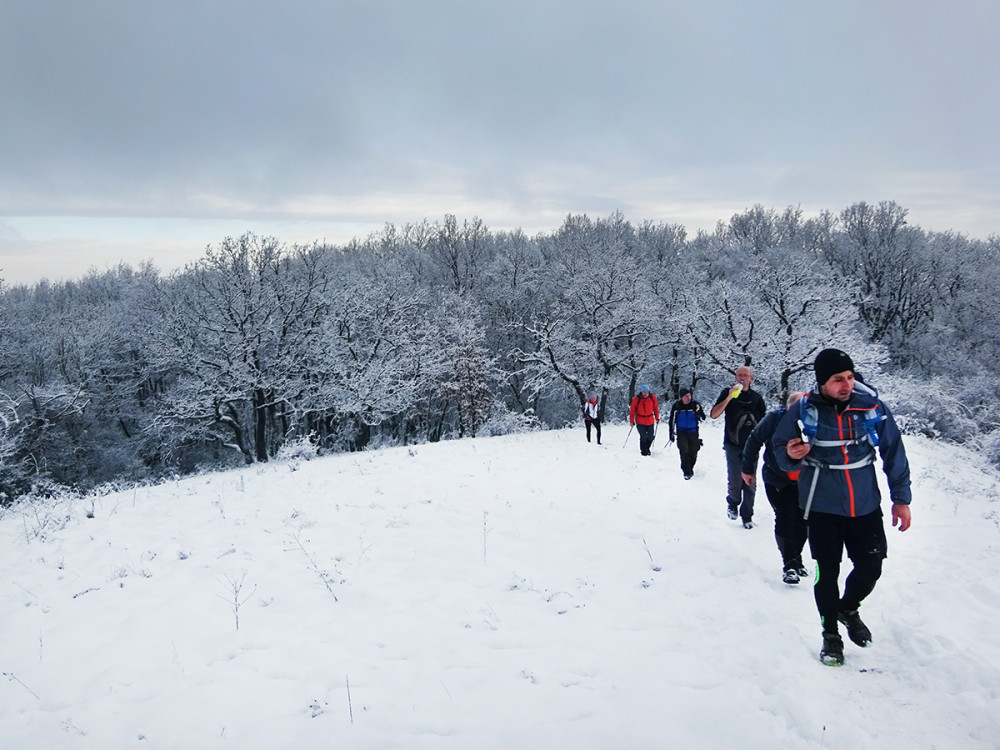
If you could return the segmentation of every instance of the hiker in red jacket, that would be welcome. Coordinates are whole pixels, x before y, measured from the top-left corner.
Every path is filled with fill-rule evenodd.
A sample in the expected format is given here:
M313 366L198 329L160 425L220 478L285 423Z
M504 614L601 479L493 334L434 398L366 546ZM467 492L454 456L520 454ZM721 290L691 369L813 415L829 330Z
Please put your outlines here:
M638 394L632 400L629 417L630 423L638 428L641 455L646 456L651 455L651 448L655 435L655 426L660 418L657 399L648 385L642 385Z

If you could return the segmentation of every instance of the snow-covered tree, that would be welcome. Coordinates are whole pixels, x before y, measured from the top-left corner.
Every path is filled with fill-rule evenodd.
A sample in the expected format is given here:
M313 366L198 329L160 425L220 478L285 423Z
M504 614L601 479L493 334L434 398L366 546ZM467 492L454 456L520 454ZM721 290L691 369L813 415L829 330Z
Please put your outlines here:
M180 362L180 373L169 396L170 408L164 417L176 423L192 424L240 451L247 461L264 461L278 449L289 429L289 405L300 392L305 374L300 357L319 336L327 307L324 292L330 282L324 249L295 247L290 251L273 238L261 238L249 233L237 238L226 238L217 248L209 247L204 258L178 276L166 310L168 327L164 334L174 347L168 355Z
M752 365L761 388L778 399L805 379L795 377L810 368L816 353L831 345L850 351L859 366L875 367L885 359L882 348L869 344L857 322L857 312L852 303L853 278L831 271L810 246L818 235L804 227L799 232L788 229L793 223L786 212L783 231L764 232L759 226L750 239L733 234L726 229L718 239L717 254L725 259L716 278L693 292L688 308L689 332L703 356L721 372L733 373L740 365ZM799 237L807 247L767 247L762 239ZM758 222L763 218L755 211Z
M570 388L580 405L590 390L598 386L625 387L629 396L634 393L640 377L648 371L657 351L670 343L657 319L658 305L652 290L656 277L656 268L642 264L633 228L619 213L595 223L584 216L569 216L562 227L542 248L546 260L542 275L552 297L546 308L524 327L533 339L533 348L518 350L515 354L537 391L558 382Z

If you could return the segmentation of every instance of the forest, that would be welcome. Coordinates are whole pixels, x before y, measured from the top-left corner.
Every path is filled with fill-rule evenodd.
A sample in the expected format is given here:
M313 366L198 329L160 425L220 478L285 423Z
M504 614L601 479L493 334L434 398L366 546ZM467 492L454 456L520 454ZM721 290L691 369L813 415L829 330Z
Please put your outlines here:
M150 263L89 272L83 279L0 287L0 504L30 493L87 492L268 460L304 451L326 453L560 427L580 422L580 406L591 389L609 388L608 420L625 419L632 395L644 383L669 403L683 386L710 405L739 365L749 364L771 409L790 391L812 387L811 363L819 350L833 345L849 352L866 381L878 388L904 430L969 446L1000 467L1000 250L1000 236L976 240L954 232L930 232L908 223L906 209L888 200L805 217L800 208L753 207L691 237L681 225L570 215L557 230L530 237L519 231L493 231L476 217L391 226L344 245L294 245L249 233L208 246L200 260L165 276Z

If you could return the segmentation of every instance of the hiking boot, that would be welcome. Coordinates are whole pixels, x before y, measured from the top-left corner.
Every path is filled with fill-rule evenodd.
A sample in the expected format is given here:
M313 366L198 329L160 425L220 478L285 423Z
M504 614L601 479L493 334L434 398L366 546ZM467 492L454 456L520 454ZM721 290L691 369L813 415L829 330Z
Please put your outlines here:
M750 520L745 520L743 523L743 527L748 530L754 528L755 524Z
M852 610L841 610L838 614L838 620L846 626L848 636L852 642L861 647L868 647L871 643L872 639L872 635L869 629L860 618L858 609Z
M823 645L819 655L822 663L829 666L840 666L844 664L843 641L839 634L834 632L823 632Z
M800 581L800 577L797 572L794 568L788 568L784 570L782 581L787 584L798 584Z
M801 580L808 579L810 576L810 571L801 564L795 568L795 571L798 575Z
M738 516L738 507L733 505L729 505L728 508L727 515L730 520L736 520Z

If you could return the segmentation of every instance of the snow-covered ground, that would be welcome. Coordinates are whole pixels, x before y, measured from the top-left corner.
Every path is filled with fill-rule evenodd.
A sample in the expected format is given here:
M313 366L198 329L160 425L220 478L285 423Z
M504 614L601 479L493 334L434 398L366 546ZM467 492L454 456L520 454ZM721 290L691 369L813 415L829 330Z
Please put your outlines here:
M682 480L675 447L658 442L651 458L639 457L635 432L623 449L628 425L607 425L603 448L585 442L583 428L273 463L85 500L7 509L0 518L0 746L6 749L63 748L569 748L852 748L990 748L1000 747L1000 554L1000 488L968 452L920 439L906 439L914 477L913 527L904 534L889 528L890 554L881 583L862 609L875 641L864 651L847 642L845 667L819 664L820 630L809 584L783 585L771 511L761 489L752 531L726 518L720 425L709 422L694 480Z

